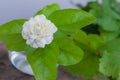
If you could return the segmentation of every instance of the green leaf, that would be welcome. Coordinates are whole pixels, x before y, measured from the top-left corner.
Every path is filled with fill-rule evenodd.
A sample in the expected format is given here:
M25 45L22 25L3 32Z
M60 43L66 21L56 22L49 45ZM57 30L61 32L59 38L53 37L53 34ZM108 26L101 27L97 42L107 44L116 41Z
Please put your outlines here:
M73 43L73 41L66 37L62 37L58 39L57 42L58 45L60 49L60 53L58 58L58 62L60 65L64 65L64 66L68 65L72 65L77 63L81 61L83 57L83 51L77 46Z
M21 34L22 30L22 27L23 23L27 20L15 20L11 21L7 23L0 26L0 41L5 43L6 47L7 45L8 50L17 51L23 51L25 46L26 46L25 40L23 39Z
M74 43L84 50L84 49L88 49L91 53L91 47L89 47L89 41L88 36L84 31L80 30L79 31L77 34L73 35L72 34L72 38L74 42Z
M73 34L78 32L80 28L82 28L94 22L95 21L95 17L88 13L82 10L74 9L62 9L64 10L59 10L52 13L54 14L52 14L47 18L50 20L58 27L58 29L64 33L69 34Z
M98 19L98 23L104 30L109 31L116 31L120 28L119 27L117 23L116 20L106 15L105 15L100 19Z
M101 54L103 54L101 59L100 60L100 69L99 67L100 73L101 71L104 75L109 76L113 76L111 77L115 78L119 76L120 77L119 73L120 75L120 39L115 39L113 40L108 42L103 48L101 52L103 53Z
M98 56L99 52L99 48L103 46L104 44L104 42L98 35L92 34L87 35L86 33L80 30L79 33L75 34L77 35L72 35L72 38L76 45L78 45L84 52L84 56L82 60L83 61L81 61L77 64L70 66L65 67L65 69L66 69L70 72L75 75L81 75L85 77L91 77L98 73L99 61L99 54Z
M101 37L107 42L112 40L118 37L120 32L118 31L113 32L105 31L101 29L100 28Z
M88 11L91 9L95 8L99 8L100 6L98 2L96 1L92 2L88 2L88 3L84 8L83 6L83 10ZM99 12L98 13L99 15Z
M85 52L83 53L85 54L83 60L81 61L77 64L70 66L65 67L65 69L72 73L74 75L80 75L84 77L92 77L98 73L99 69L98 70L99 66L99 58L96 54L95 56L95 53Z
M101 5L103 9L107 16L108 15L111 17L115 19L116 19L120 20L120 15L111 8L111 5L115 3L117 1L115 0L105 0L101 3L103 4ZM108 13L109 13L110 14L108 14Z
M73 35L72 36L75 42L76 40L78 42L82 45L83 43L83 45L88 46L89 45L88 41L89 42L88 36L84 31L80 30L79 31L77 34ZM81 47L82 47L82 46L81 45Z
M35 15L38 15L43 14L48 17L49 16L54 12L58 10L60 10L60 8L58 4L56 3L53 4L45 6L42 10L38 11Z
M111 8L110 7L110 2L112 1L108 0L104 0L103 3L104 4L101 4L97 7L93 6L90 10L90 14L91 12L95 17L96 15L97 19L96 24L103 28L103 30L110 31L117 31L119 29L119 25L117 24L117 20L120 20L120 15Z
M112 8L118 13L120 13L120 2L118 3L119 2L116 2L112 3Z
M110 4L110 0L104 0L102 3L102 7L106 9L110 9L110 5L108 4Z
M57 74L57 60L59 52L59 48L57 46L53 41L51 44L46 46L45 48L34 49L30 47L29 47L26 49L27 55L28 60L31 66L35 76L36 80L56 80Z
M14 20L9 22L2 25L0 25L0 35L1 35L12 34L10 35L15 34L21 34L22 28L22 26L26 20L24 19L20 19L18 20Z
M92 50L92 51L96 51L100 49L105 43L103 39L99 36L94 34L90 34L89 36L88 34L89 44L89 45Z
M81 46L82 49L86 49L90 51L88 52L94 52L98 50L99 50L99 48L105 44L104 40L99 36L95 34L91 34L87 35L84 31L80 30L77 34L73 35L72 34L73 39L77 46L78 44L80 48Z
M24 48L26 45L25 39L24 41L21 35L21 34L5 35L1 35L0 33L0 42L4 42L4 43L6 46L8 50L15 51L24 51Z

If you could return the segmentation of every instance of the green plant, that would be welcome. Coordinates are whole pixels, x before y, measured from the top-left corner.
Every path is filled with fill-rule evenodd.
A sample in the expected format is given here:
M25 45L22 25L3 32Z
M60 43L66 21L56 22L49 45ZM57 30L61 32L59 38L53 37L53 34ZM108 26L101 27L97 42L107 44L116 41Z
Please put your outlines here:
M73 37L73 41L84 51L84 55L83 60L78 63L74 65L65 67L65 69L72 73L72 74L77 75L81 75L85 77L92 77L100 72L111 79L112 80L116 79L119 80L120 80L120 55L120 36L119 38L120 32L120 11L120 3L115 0L102 0L102 3L98 3L97 0L94 2L89 2L86 7L81 7L81 5L76 4L84 10L87 11L95 16L96 16L97 19L95 23L84 28L81 29L84 31L81 31ZM80 35L81 34L83 35Z
M73 35L77 38L77 36L81 35L81 36L89 38L93 38L97 40L97 42L92 42L92 39L91 39L90 44L90 46L92 46L92 48L91 50L95 51L96 49L96 45L98 49L98 47L97 44L102 43L101 38L99 41L99 37L96 35L91 35L87 36L85 33L80 31L80 29L90 24L95 21L96 18L90 14L82 10L74 9L60 9L60 8L57 4L53 4L51 5L45 6L42 10L38 11L34 16L38 15L43 14L57 26L58 30L54 35L54 39L51 44L48 45L44 48L33 48L26 44L26 42L23 38L22 35L22 31L23 25L27 20L28 19L24 19L14 20L9 22L2 25L0 25L0 41L4 42L7 47L8 50L15 51L25 51L27 54L27 58L31 66L35 76L36 80L55 80L57 75L57 67L58 63L60 65L66 66L75 64L81 61L83 58L84 53L82 49L75 44L73 40L70 36ZM76 36L75 34L79 32L81 34L77 35ZM95 61L97 59L96 57ZM71 35L69 36L67 35ZM91 44L95 44L93 45Z

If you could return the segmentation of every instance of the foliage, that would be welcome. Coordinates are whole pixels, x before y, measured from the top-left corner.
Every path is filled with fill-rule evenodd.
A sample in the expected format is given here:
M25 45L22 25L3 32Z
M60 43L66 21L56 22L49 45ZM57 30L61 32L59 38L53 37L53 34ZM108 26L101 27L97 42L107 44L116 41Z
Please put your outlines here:
M55 33L53 42L45 47L46 48L41 48L35 49L27 45L26 45L25 41L22 37L21 34L22 30L22 26L26 20L14 20L9 22L2 25L0 25L0 41L1 41L5 42L6 46L7 46L8 50L22 51L25 51L27 54L27 58L31 66L35 76L36 80L56 80L57 74L57 65L61 65L68 66L75 64L76 64L82 60L83 59L84 51L79 47L74 42L68 35L73 35L79 32L80 29L90 24L95 21L96 18L90 14L82 10L74 9L60 9L60 8L57 4L54 4L46 6L41 10L39 11L33 16L43 14L50 20L58 27L58 32ZM92 48L92 50L95 50L99 47L95 44L100 44L98 43L102 41L99 41L97 36L96 37L95 39L98 40L98 42L93 43L91 38L90 41L91 39L90 45ZM88 37L90 38L94 36L95 35L92 35ZM93 44L95 45L92 45Z
M57 26L58 30L55 34L54 37L55 37L52 43L48 45L43 49L42 48L34 49L27 45L26 44L21 35L22 27L22 26L26 20L25 19L15 20L9 22L2 25L0 25L0 41L4 42L9 50L22 51L26 51L28 60L33 70L36 80L56 80L57 74L57 67L58 65L62 65L66 70L70 72L74 75L81 75L85 77L92 77L97 74L101 73L109 77L115 78L119 80L120 80L120 37L119 39L120 31L120 14L120 3L115 0L103 0L102 3L98 3L97 1L93 2L89 2L86 7L80 7L84 10L72 9L62 9L56 4L48 5L46 6L35 14L34 16L38 15L43 14ZM95 16L97 19L95 23L93 23L95 20ZM88 13L84 11L88 11L90 13Z
M81 75L85 77L92 77L96 75L96 74L100 72L106 76L112 78L110 77L114 78L110 80L114 80L115 79L120 80L120 63L119 65L120 59L120 45L120 38L119 40L120 30L119 32L120 28L120 2L118 2L115 0L102 0L102 3L100 3L96 0L95 2L89 2L86 7L81 7L81 5L79 4L76 5L81 8L86 11L87 11L95 16L96 16L97 19L95 23L86 27L82 28L82 30L86 32L88 34L87 36L84 32L78 34L83 34L76 37L73 37L74 42L83 50L84 54L83 60L78 63L74 65L65 67L65 69L72 73L73 74L77 75ZM90 37L88 40L89 35L93 34L96 36ZM100 37L98 38L96 40L96 37ZM88 42L89 44L88 46L87 44ZM100 44L104 43L103 44L103 45ZM92 46L90 46L91 43ZM91 41L92 43L89 42Z
M75 75L78 75L79 74L85 77L90 77L98 73L99 65L99 51L98 51L100 48L101 47L104 45L104 42L98 35L92 34L87 35L86 33L80 30L78 34L77 32L77 34L72 36L74 41L76 44L77 45L84 51L84 56L83 60L78 63L74 65L65 67L65 69L66 69L71 72Z
M102 48L102 52L103 54L101 59L100 60L100 69L99 67L100 71L101 72L103 73L107 76L112 76L114 78L119 77L120 79L120 62L119 64L120 58L120 39L118 38L119 39L114 39L106 43L106 45Z

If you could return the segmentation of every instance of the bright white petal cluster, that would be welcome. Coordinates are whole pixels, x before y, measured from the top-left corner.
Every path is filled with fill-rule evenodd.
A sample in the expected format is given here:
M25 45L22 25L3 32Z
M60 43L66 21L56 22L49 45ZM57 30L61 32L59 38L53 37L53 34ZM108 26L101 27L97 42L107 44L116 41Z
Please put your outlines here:
M52 42L54 33L58 30L57 29L55 25L49 20L45 17L47 16L42 15L38 15L38 16L33 17L28 21L24 23L22 33L23 38L25 39L27 44L34 48L40 48L38 47L43 48L44 48L46 44L50 44Z

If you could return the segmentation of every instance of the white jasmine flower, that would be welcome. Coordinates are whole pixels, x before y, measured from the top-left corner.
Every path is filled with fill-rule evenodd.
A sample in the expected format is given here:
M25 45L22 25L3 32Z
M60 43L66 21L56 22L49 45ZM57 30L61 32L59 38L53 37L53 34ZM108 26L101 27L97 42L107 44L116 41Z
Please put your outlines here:
M43 48L44 48L46 44L50 44L52 42L54 33L58 30L57 29L55 25L43 15L40 15L33 17L28 21L25 22L23 26L22 35L24 39L25 39L27 44L34 48L40 48L38 47Z

